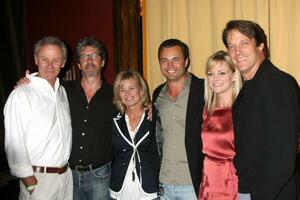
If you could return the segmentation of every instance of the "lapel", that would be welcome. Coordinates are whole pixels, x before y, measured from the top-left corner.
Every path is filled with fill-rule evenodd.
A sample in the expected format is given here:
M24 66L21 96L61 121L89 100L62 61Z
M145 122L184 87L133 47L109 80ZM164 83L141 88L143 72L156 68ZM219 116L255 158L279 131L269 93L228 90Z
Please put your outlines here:
M128 130L125 119L125 114L123 114L119 113L115 119L114 117L114 120L115 126L120 135L126 140L127 140L131 143L132 141L130 136Z
M247 113L247 108L250 106L246 105L250 103L249 102L247 103L243 107L243 104L245 104L245 91L248 86L246 85L249 83L245 83L241 90L240 91L236 99L233 104L232 109L233 119L234 131L235 139L235 143L237 146L241 144L241 138L242 128L244 121L243 113Z
M121 115L120 112L116 118L114 118L114 122L116 126L117 130L121 135L127 142L127 143L132 144L132 140L130 136L128 128L126 122L125 118L125 114ZM143 119L142 118L142 122L135 136L134 141L135 144L139 143L141 139L143 140L145 135L150 133L148 133L150 129L150 122L151 121L147 120L147 112L146 112Z
M199 114L199 112L201 112L200 116L202 117L202 112L203 107L204 103L204 84L201 83L201 80L196 77L191 73L191 80L187 105L186 116L186 125L185 136L186 138L188 134L193 134L195 130L193 129L196 128L192 125L194 125L195 116ZM199 121L199 123L202 123L202 121ZM199 120L203 120L201 119L203 118L199 119Z
M147 115L148 113L146 112L143 119L142 118L142 122L136 134L135 138L135 142L136 144L148 133L150 129L150 124L152 123L148 120L147 119Z
M191 132L189 130L190 128L190 122L192 122L193 116L193 114L192 114L195 108L194 104L195 102L194 100L196 99L194 94L193 94L195 90L193 86L194 86L194 77L191 73L191 81L190 85L188 98L187 100L186 117L186 122L185 127L186 125L185 134L185 138L187 137L186 135ZM199 92L201 91L196 91ZM196 102L199 103L201 102Z

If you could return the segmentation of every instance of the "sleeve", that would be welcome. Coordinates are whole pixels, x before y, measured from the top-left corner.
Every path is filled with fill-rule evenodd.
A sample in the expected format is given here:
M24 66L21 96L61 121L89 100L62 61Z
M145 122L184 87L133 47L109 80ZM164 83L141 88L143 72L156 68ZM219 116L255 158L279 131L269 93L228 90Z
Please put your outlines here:
M152 166L154 170L156 186L158 189L159 183L158 181L159 177L160 165L160 161L159 157L157 144L156 140L155 127L155 118L153 118L151 122L150 133L151 138L150 139L150 144L148 149L148 153L152 156L150 156L152 159Z
M297 147L297 140L299 132L299 118L300 120L299 111L299 103L297 87L292 80L285 76L277 75L268 77L268 81L262 84L261 90L263 94L261 98L262 120L263 120L265 140L266 142L264 162L262 166L262 170L258 172L260 180L256 186L257 196L253 199L275 199L278 194L286 187L294 181L296 163Z
M17 87L10 95L5 105L4 110L5 139L5 149L9 166L11 171L11 174L15 176L20 178L27 177L33 175L33 171L31 163L29 157L26 145L26 136L28 128L29 121L30 115L30 105L27 96L24 91L24 87Z

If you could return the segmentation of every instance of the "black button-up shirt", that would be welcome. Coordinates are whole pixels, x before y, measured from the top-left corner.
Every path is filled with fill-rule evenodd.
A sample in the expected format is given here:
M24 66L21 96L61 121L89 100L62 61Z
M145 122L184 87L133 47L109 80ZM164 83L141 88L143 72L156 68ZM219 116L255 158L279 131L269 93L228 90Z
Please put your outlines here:
M79 81L68 81L63 84L66 90L69 102L71 115L73 136L72 145L72 149L69 161L71 166L105 163L112 161L112 144L111 140L112 124L112 117L115 112L115 108L112 103L113 95L113 87L103 82L101 88L97 91L89 102L88 102L83 89Z

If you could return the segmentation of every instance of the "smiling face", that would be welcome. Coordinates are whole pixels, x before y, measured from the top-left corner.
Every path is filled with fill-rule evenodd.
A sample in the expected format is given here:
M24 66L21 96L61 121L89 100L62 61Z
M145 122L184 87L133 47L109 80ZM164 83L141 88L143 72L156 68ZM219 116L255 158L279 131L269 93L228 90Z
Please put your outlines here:
M135 78L130 78L128 79L122 80L120 84L119 94L121 102L125 105L126 109L127 108L135 106L142 106L142 102L141 99L142 95L142 91L139 85L138 84L137 80L133 79Z
M86 46L81 52L79 58L79 63L78 65L80 70L81 70L83 77L90 77L99 76L101 72L101 67L104 66L104 62L98 52L97 48L90 46Z
M233 93L233 89L234 75L233 71L229 68L228 64L224 61L219 61L212 67L208 70L207 74L207 78L208 84L211 90L217 95L225 95L229 97L231 97Z
M188 65L188 59L184 59L184 56L182 50L180 46L172 46L174 47L163 48L160 53L159 60L161 71L168 81L177 81L184 77L186 74L186 69Z
M44 45L40 47L35 57L35 64L37 65L38 69L38 76L42 78L47 80L52 86L54 86L56 79L60 72L61 68L63 68L66 60L64 59L62 50L59 46L55 45L47 44L49 45Z
M227 46L228 53L231 58L238 68L245 80L249 80L253 78L258 69L260 65L263 61L265 57L263 52L264 44L262 43L258 46L256 46L256 42L254 38L250 38L246 36L237 30L234 29L230 31L228 35L227 40L228 48Z

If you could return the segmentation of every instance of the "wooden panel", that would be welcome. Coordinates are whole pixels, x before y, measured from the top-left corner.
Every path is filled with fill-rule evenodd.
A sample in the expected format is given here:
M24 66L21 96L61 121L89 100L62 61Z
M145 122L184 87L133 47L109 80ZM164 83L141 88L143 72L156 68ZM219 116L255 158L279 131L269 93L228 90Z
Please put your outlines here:
M43 1L27 0L28 10L27 20L28 28L28 68L32 71L35 67L33 57L33 46L35 42L44 36L49 35L57 36L64 40L70 48L69 55L69 61L66 67L73 67L76 74L76 78L79 78L79 72L76 59L76 45L80 38L87 36L92 36L102 41L107 48L109 56L108 62L104 74L106 80L111 83L113 82L115 75L114 59L113 14L113 0L91 0L87 1L77 0L65 0L63 1L59 0Z
M139 12L140 8L140 0L114 0L114 15L115 33L114 37L115 43L115 54L116 58L115 60L117 68L116 71L124 70L129 69L134 69L142 73L142 42L141 31L142 31L141 27L142 20L141 22L141 17Z

